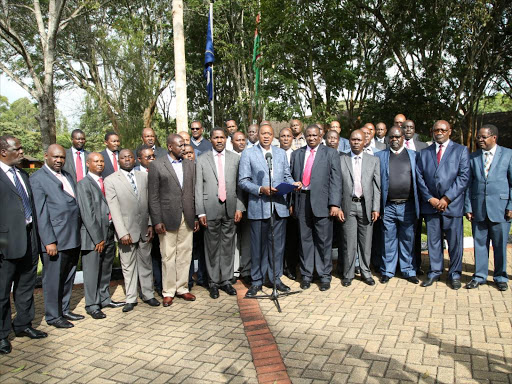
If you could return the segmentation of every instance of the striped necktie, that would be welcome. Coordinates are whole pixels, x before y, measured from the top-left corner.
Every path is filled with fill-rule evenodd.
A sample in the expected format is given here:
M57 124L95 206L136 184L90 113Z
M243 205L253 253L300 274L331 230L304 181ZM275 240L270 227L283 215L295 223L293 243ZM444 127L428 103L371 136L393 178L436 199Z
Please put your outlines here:
M20 197L21 197L24 210L25 218L27 221L32 215L32 210L30 200L26 192L17 175L17 173L14 167L13 167L8 170L13 174L13 177L15 185L15 186Z

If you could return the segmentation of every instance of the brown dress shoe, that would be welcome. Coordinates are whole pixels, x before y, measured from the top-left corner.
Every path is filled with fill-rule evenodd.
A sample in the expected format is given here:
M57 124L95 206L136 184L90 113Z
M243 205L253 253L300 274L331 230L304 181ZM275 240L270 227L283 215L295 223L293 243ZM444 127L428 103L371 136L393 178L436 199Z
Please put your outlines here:
M163 307L168 307L172 304L173 298L174 297L164 297L163 300Z
M180 295L175 295L178 297L183 299L187 301L195 301L196 299L196 297L192 294L188 292Z

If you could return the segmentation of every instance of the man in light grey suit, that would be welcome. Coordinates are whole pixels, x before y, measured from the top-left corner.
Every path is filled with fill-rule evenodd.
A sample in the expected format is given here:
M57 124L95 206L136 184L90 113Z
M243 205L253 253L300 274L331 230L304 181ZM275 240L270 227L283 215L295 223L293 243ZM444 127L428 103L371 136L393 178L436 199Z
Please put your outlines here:
M474 248L475 258L475 272L470 282L466 285L466 289L473 289L486 282L488 273L489 245L492 240L494 259L494 280L499 290L504 291L508 290L507 259L507 243L512 217L512 150L497 145L498 131L496 126L488 124L483 126L478 132L476 139L480 149L470 155L470 171L469 186L466 191L464 211L467 219L471 221L475 244Z
M313 275L315 268L320 280L319 289L323 291L330 289L332 266L332 258L331 254L333 234L333 224L332 219L338 216L342 193L341 186L340 158L337 150L321 144L320 131L316 125L310 125L306 130L305 134L307 145L293 152L291 158L291 173L293 178L302 181L303 186L300 192L293 196L291 208L298 218L301 247L301 273L302 277L301 288L308 289L313 279Z
M213 149L205 152L197 159L196 166L195 200L196 210L200 223L205 229L204 236L205 246L207 251L206 266L210 280L210 297L216 300L219 296L219 288L229 295L236 295L236 290L231 284L234 272L234 251L236 228L235 224L241 220L244 209L240 190L237 185L238 169L240 156L230 151L225 151L226 135L222 128L213 128L210 139Z
M81 129L76 129L71 132L72 147L66 150L66 161L62 169L72 175L73 179L77 182L84 178L88 171L86 164L87 157L89 153L88 151L84 150L84 148L86 141L85 133Z
M147 172L134 171L135 159L131 150L124 149L119 152L119 160L120 170L106 178L105 183L106 198L112 217L119 246L120 259L125 283L126 303L122 312L130 312L137 304L137 288L140 283L142 300L151 306L161 305L154 297L152 274L151 248L153 235L153 230L149 216L147 178Z
M262 287L267 275L272 284L276 279L276 287L279 291L286 292L291 289L281 282L286 226L286 218L290 216L285 197L276 195L277 190L275 187L284 182L301 187L301 182L296 183L291 176L285 151L271 145L274 136L272 127L268 124L263 124L259 130L259 145L246 149L242 154L239 167L239 177L238 181L239 187L249 194L247 211L248 217L251 222L251 272L252 284L247 292L246 297L254 297ZM271 215L274 223L274 252L276 271L272 267L272 248ZM267 157L272 165L272 185L270 185ZM269 195L273 195L273 210L272 212Z
M105 197L104 181L101 175L104 169L104 157L99 153L94 152L89 154L86 164L89 170L87 176L78 183L77 187L79 204L83 222L81 232L82 265L83 267L85 304L86 312L94 319L102 319L107 316L100 308L107 307L121 307L124 303L111 301L109 289L113 262L115 255L114 228L110 216L110 212Z
M364 140L364 133L360 130L356 130L350 135L351 153L340 155L343 193L341 208L338 217L342 223L343 263L338 263L338 271L342 276L342 286L350 286L355 274L355 257L358 247L360 254L360 264L361 272L364 282L369 285L376 284L370 273L370 262L373 225L379 217L380 207L380 160L363 152Z

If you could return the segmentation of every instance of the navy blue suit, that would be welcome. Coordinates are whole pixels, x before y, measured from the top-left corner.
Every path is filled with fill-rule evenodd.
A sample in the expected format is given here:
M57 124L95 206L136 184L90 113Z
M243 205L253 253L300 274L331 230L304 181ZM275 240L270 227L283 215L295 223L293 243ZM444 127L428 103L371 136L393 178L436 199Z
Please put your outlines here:
M380 159L381 193L382 203L381 201L382 213L384 242L383 258L383 262L380 267L383 276L393 277L395 273L398 260L400 260L400 268L403 276L406 277L416 276L416 269L414 263L414 226L420 212L418 193L416 183L416 152L404 148L408 155L410 163L412 175L411 185L413 198L403 204L395 204L388 201L389 179L389 160L390 156L395 156L389 149L378 152L374 155Z
M481 283L487 281L488 271L489 245L492 239L494 258L494 282L508 282L507 268L507 242L511 224L505 217L505 210L512 210L512 150L496 145L496 151L489 170L489 175L485 178L483 163L483 151L479 150L470 155L470 165L471 169L469 181L469 187L466 192L465 201L465 212L473 214L472 226L474 241L475 265L475 273L472 278Z
M340 136L338 148L338 152L349 153L351 150L350 143L348 139L341 137Z
M435 278L441 275L443 268L443 234L445 234L448 242L450 259L449 278L453 280L460 279L462 268L463 240L463 224L462 220L464 204L464 193L468 185L470 171L469 164L469 152L465 146L449 141L439 164L437 162L436 145L435 143L420 152L420 157L417 164L417 184L421 197L420 209L426 220L430 263L429 278ZM441 199L444 195L451 201L444 212L439 212L430 205L429 199L434 198Z

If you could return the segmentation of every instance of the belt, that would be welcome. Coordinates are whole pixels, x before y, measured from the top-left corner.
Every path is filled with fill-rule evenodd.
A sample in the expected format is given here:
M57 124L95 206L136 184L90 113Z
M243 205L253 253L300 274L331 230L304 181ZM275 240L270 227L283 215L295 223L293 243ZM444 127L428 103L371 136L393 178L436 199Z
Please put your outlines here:
M362 197L352 197L352 201L355 202L362 202L364 199L364 197L360 196Z
M310 194L310 190L305 190L301 189L300 192L301 193L306 194Z
M410 200L406 199L408 200L388 200L387 203L390 204L397 205L401 205L406 203Z

